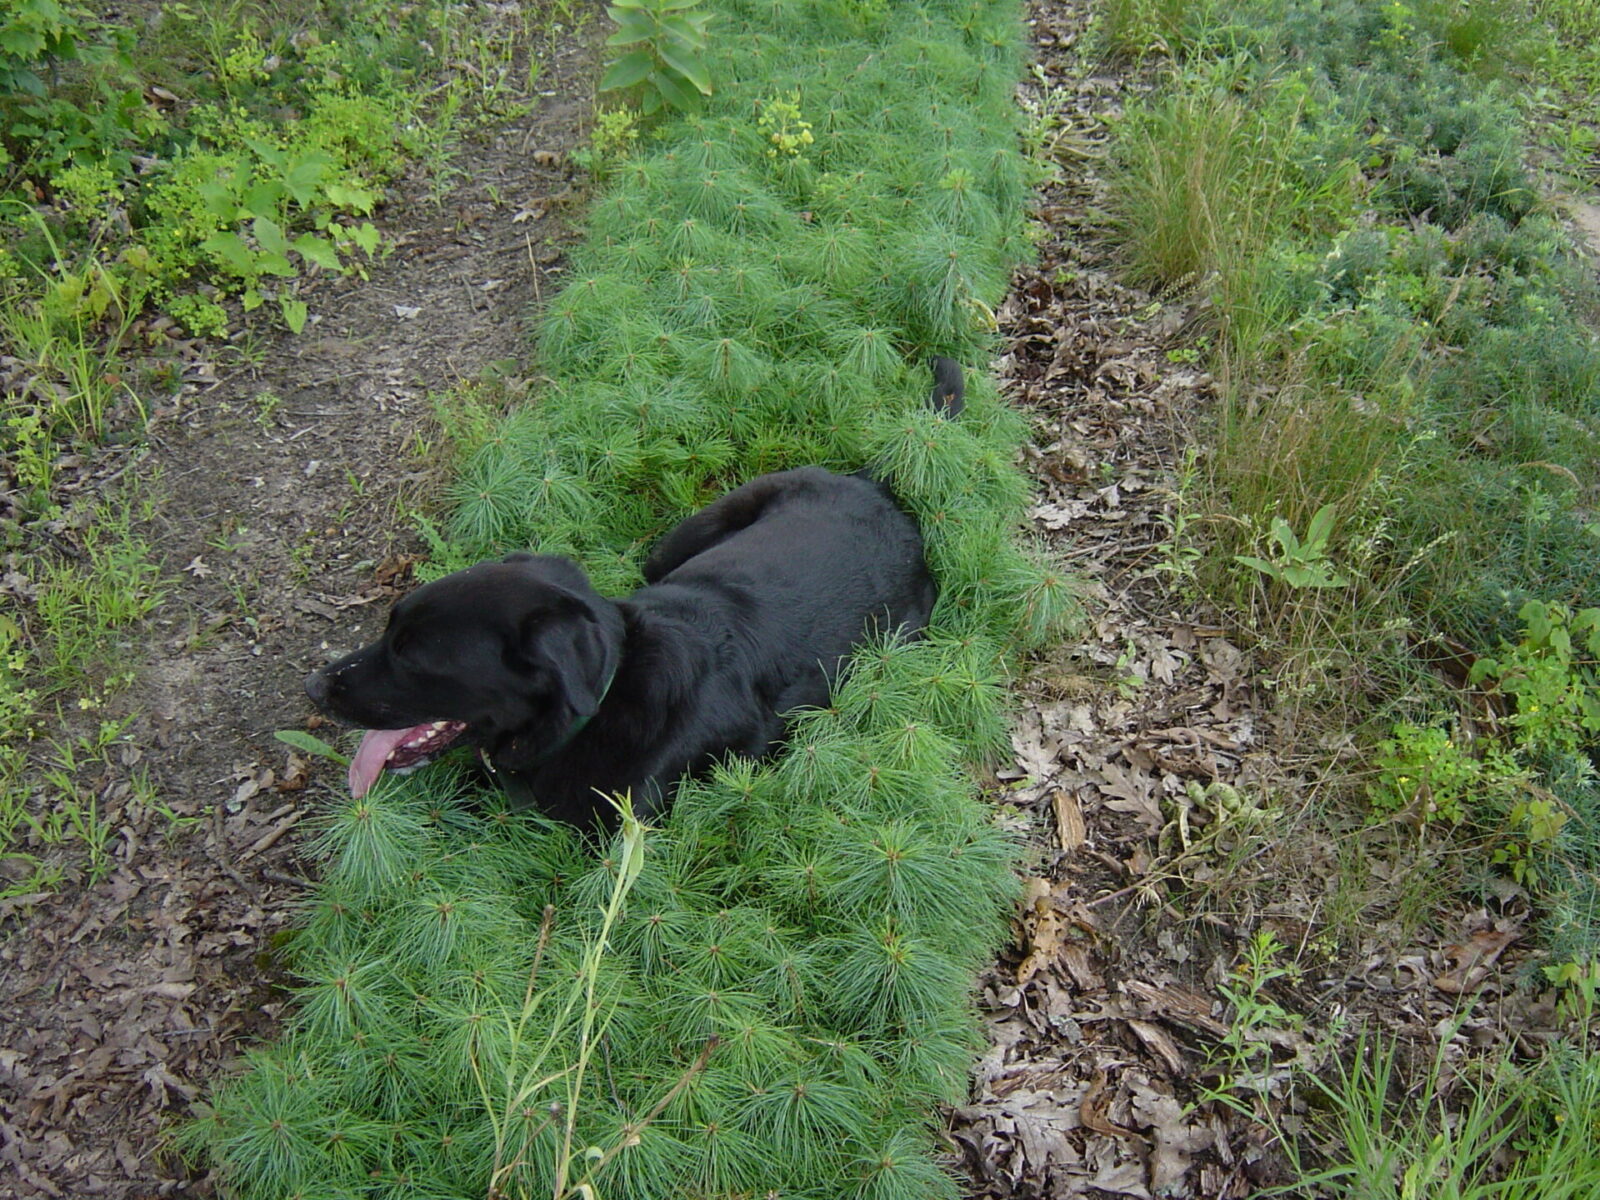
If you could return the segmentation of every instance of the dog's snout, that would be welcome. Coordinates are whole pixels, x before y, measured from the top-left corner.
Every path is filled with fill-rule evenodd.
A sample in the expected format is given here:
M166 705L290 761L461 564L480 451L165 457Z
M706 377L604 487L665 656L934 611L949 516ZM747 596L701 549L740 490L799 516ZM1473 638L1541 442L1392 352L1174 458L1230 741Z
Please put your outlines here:
M328 677L322 669L311 671L304 679L304 689L308 697L316 704L320 706L326 703L330 687Z

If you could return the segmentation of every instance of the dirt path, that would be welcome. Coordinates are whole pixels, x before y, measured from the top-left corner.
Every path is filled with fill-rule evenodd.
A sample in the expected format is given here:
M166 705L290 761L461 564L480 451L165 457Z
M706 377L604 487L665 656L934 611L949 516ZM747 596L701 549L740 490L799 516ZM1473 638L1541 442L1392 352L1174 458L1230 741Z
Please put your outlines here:
M306 770L272 734L304 725L309 711L299 678L333 646L349 644L406 584L414 538L407 508L424 490L431 464L416 445L435 442L431 396L501 360L527 361L526 311L555 278L582 198L574 193L566 159L589 120L597 48L580 41L558 49L541 73L533 112L460 149L461 178L437 204L422 176L402 182L380 217L393 251L362 278L327 278L306 297L317 322L298 337L270 336L241 355L242 342L209 358L191 356L175 400L153 416L149 449L117 465L158 503L149 536L178 584L155 614L149 664L130 699L139 717L118 769L99 782L100 811L112 830L109 873L97 882L79 876L23 906L0 950L0 1180L0 1194L19 1197L188 1195L209 1192L159 1147L169 1123L187 1114L204 1083L253 1040L271 1035L285 997L264 976L265 953L301 889L295 849L316 802L305 801Z

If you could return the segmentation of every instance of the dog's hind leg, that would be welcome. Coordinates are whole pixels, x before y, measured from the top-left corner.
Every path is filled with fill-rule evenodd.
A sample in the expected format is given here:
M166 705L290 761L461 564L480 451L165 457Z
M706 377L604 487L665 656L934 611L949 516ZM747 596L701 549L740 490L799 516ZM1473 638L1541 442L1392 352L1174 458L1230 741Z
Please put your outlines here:
M795 472L782 472L759 477L728 493L683 521L667 533L651 552L643 568L643 575L647 583L654 583L690 559L757 521L771 501L783 492L796 486Z

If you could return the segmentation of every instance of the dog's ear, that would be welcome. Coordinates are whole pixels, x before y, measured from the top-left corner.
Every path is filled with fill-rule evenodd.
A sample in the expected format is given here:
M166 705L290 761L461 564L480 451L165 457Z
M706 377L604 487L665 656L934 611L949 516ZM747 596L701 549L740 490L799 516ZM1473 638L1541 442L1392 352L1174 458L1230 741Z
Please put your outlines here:
M589 718L596 712L615 668L617 653L599 617L578 597L565 597L551 607L524 617L519 632L519 653L527 662L544 670L555 682L561 694L552 699L569 710L571 720Z

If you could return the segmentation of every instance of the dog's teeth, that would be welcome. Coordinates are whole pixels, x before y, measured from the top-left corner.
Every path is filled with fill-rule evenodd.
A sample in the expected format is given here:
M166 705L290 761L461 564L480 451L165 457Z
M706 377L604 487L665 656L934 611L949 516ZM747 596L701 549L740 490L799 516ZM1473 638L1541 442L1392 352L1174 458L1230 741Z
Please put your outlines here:
M441 720L432 723L432 729L436 731L443 731L447 726L448 722Z

